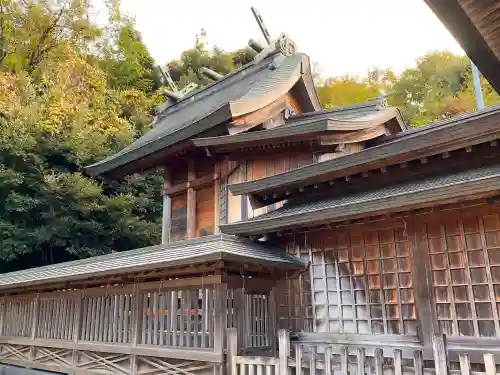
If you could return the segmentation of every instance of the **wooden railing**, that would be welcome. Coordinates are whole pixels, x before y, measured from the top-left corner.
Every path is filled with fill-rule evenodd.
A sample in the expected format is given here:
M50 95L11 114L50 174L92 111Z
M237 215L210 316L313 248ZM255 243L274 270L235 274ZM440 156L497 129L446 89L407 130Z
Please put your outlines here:
M331 375L335 374L356 375L374 374L379 375L481 375L497 375L497 369L495 359L500 353L500 340L469 339L446 341L445 335L434 335L432 349L424 349L415 338L366 336L360 335L348 337L337 336L333 339L324 339L319 335L311 335L290 341L289 331L280 330L278 336L278 354L254 356L244 355L237 353L237 336L234 330L229 329L227 339L228 344L227 375Z

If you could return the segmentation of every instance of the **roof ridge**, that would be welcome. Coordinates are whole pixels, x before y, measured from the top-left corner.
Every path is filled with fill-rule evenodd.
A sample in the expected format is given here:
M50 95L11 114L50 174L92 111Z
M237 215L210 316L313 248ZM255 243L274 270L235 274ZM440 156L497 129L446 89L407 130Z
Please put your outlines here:
M258 62L252 61L237 69L225 75L221 79L208 84L194 91L183 97L178 101L162 110L162 112L158 114L158 120L162 118L162 116L173 113L189 104L193 104L208 95L210 95L206 92L216 86L220 89L226 85L233 84L237 81L231 82L228 81L239 74L241 74L240 80L246 75L246 73L242 74L241 73L253 67L255 67L255 71L259 71L268 68L265 63L273 56L281 52L276 50L276 52L267 56L262 60ZM195 98L196 96L200 97Z

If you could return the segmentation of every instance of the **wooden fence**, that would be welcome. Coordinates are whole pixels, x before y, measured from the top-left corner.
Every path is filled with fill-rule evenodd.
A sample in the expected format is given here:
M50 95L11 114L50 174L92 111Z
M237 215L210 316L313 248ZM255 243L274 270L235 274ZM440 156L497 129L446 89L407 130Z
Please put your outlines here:
M227 368L227 375L332 375L336 374L355 375L373 374L378 375L446 375L450 374L465 375L497 375L496 359L500 352L500 339L483 340L455 340L448 343L445 336L438 334L434 335L432 348L426 349L415 340L387 342L380 339L376 343L376 336L365 340L356 340L341 338L328 342L313 342L305 340L291 341L288 330L280 330L278 336L278 353L258 356L250 356L237 353L237 336L235 330L229 329L227 340L228 345Z

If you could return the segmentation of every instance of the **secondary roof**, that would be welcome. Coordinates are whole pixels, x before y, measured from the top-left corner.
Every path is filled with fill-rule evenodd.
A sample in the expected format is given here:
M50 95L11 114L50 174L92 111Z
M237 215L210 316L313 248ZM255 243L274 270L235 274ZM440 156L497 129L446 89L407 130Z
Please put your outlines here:
M72 282L107 276L129 274L161 268L168 268L199 264L212 261L225 260L236 262L254 263L269 266L276 269L300 269L305 267L304 262L282 251L251 242L241 238L219 234L205 237L122 252L30 269L14 272L0 274L0 291L10 289L31 286L40 286L62 282Z
M193 139L193 143L199 147L207 147L214 153L222 153L254 147L262 147L284 143L289 143L309 141L316 141L321 143L323 138L330 144L334 143L348 143L359 142L390 134L396 133L407 128L397 108L380 106L378 102L373 101L365 104L324 111L320 111L292 117L283 125L271 129L231 135Z
M283 207L270 212L247 220L220 226L221 232L246 236L259 235L272 232L280 232L299 227L308 227L351 219L375 215L433 206L437 204L456 202L465 198L476 197L486 197L498 192L500 188L500 164L453 174L404 183L370 191L343 196L327 197L313 201L309 200L287 203Z
M307 186L384 167L392 164L405 162L464 147L486 142L500 138L500 105L421 127L397 134L383 144L333 159L309 165L282 173L256 180L235 184L228 186L233 195L249 194L255 202L270 204L287 198L287 192Z

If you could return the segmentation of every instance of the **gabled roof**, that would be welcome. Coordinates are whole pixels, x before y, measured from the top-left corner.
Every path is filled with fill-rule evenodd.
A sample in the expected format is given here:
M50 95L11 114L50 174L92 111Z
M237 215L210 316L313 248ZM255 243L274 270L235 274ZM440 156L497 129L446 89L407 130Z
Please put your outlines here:
M467 55L471 58L495 89L500 93L500 33L498 33L500 26L500 2L497 0L425 0L428 5L463 48Z
M313 86L308 56L299 53L289 56L284 56L276 53L258 62L252 62L211 85L205 87L185 97L173 105L166 108L159 116L154 127L144 135L119 152L97 163L86 167L86 172L93 176L109 172L123 167L193 137L226 121L264 107L286 93L297 83L301 86L306 106L305 110L310 111L318 110L320 105Z
M381 168L396 163L401 163L436 154L494 140L500 137L500 105L417 128L394 135L392 139L383 144L354 153L271 176L228 186L233 195L250 194L254 201L270 204L287 198L286 193L303 187L336 179L371 170Z
M382 107L376 102L370 102L365 104L324 111L320 111L298 116L291 117L284 125L266 130L257 131L232 135L194 139L193 143L198 147L206 147L216 152L224 152L256 146L265 146L273 144L312 140L317 140L323 135L328 135L329 142L346 143L358 142L401 131L407 128L398 109L391 107ZM397 125L393 126L388 124L391 120Z
M500 189L500 164L449 175L425 179L415 182L409 182L361 193L344 196L329 197L313 201L291 202L276 210L247 220L220 226L224 233L250 236L287 230L298 227L306 227L392 212L400 212L419 208L428 207L443 203L450 203L474 196L479 197L485 197L497 194Z
M111 275L119 275L162 268L169 268L221 260L240 262L264 264L270 265L275 268L300 269L306 267L302 261L279 250L260 245L241 238L219 234L205 237L122 252L30 269L14 272L0 274L0 290L70 281L72 282Z

